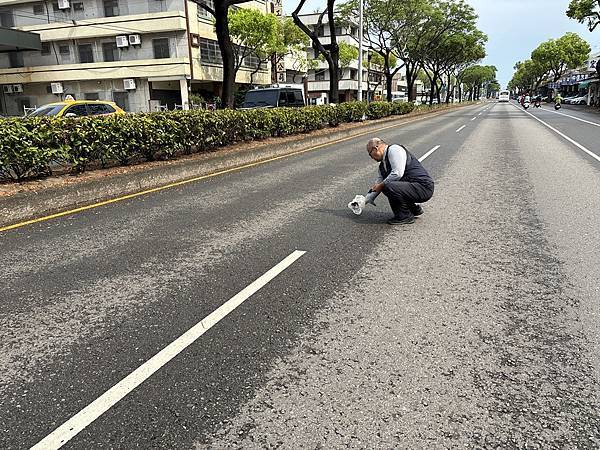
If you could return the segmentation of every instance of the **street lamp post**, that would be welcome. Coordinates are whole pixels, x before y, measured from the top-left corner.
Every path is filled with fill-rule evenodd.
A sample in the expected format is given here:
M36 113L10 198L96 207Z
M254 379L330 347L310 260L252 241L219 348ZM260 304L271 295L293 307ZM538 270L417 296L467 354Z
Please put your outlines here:
M362 70L363 60L363 10L364 6L363 4L364 0L359 0L359 45L358 68L358 92L357 97L358 101L362 101L362 90L363 74Z

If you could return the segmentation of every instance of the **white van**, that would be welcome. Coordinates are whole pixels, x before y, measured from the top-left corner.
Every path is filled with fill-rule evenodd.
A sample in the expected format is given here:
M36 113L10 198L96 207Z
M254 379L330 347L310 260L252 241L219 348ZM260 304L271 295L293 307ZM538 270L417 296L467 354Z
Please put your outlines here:
M510 96L510 94L508 90L502 90L504 91L500 91L498 99L499 102L509 102Z

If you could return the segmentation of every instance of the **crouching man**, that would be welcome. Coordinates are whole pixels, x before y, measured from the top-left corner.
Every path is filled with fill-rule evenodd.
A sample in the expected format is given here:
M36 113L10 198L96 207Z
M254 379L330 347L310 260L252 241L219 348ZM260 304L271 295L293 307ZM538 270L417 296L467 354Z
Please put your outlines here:
M434 182L417 158L403 146L394 144L389 145L379 138L372 138L367 145L367 150L371 158L380 163L378 176L376 184L371 187L371 193L367 197L367 201L372 202L377 195L382 192L388 198L394 217L387 222L391 225L400 225L413 223L416 217L424 213L419 203L427 202L432 197L434 190Z

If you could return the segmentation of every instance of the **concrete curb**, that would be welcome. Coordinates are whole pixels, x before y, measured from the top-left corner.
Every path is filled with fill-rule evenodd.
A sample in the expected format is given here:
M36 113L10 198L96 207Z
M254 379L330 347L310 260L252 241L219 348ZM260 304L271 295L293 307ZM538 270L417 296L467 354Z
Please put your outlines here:
M142 170L128 173L116 173L109 176L83 181L68 185L53 186L22 192L0 199L0 227L6 226L39 217L147 190L229 169L233 169L252 163L257 163L280 156L290 155L342 139L349 139L389 127L392 127L448 113L457 109L474 105L467 105L398 118L373 121L349 130L340 130L332 129L330 133L318 136L305 135L296 136L295 140L275 147L270 143L258 146L248 151L229 152L221 151L205 154L203 158L175 160L166 165L150 165Z

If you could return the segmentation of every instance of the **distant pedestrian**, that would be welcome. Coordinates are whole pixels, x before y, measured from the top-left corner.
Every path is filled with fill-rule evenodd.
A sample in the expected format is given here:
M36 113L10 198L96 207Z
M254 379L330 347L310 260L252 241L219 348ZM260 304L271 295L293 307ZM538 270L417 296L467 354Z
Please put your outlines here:
M367 151L370 157L376 161L380 162L376 184L371 187L371 193L367 197L371 203L381 191L388 198L394 217L387 222L391 225L400 225L413 223L416 216L423 214L423 210L419 204L428 201L433 196L434 188L434 182L417 158L403 146L395 144L389 145L379 138L372 138L367 144Z

